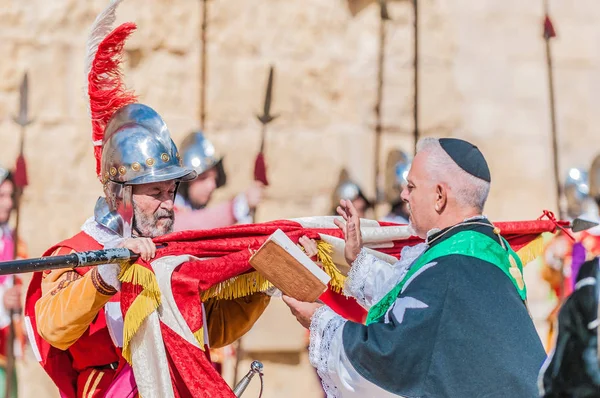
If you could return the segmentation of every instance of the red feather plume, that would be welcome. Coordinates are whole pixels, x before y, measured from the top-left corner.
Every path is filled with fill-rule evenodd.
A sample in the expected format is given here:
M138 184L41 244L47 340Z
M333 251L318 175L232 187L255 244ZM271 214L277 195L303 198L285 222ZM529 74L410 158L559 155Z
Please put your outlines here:
M88 91L92 124L92 140L95 142L103 139L104 131L109 120L116 111L126 105L136 102L137 98L132 91L127 90L123 81L120 67L122 60L122 52L126 40L136 28L135 23L124 23L116 28L101 41L93 61L88 77ZM101 166L102 146L94 146L94 154L96 161L96 173L100 178Z

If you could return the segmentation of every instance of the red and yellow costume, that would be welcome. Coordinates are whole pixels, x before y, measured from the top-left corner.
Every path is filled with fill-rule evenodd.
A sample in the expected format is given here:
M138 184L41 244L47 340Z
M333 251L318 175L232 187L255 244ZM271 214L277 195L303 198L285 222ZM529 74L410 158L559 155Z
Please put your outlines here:
M48 344L38 341L44 367L65 397L104 397L108 390L122 387L113 385L119 373L129 368L121 353L121 347L115 344L106 320L105 304L119 300L119 292L102 280L97 267L92 268L66 269L36 273L28 291L28 308L34 305L35 311L32 325ZM208 339L212 347L220 347L229 344L247 331L265 309L269 298L261 293L234 300L208 300L204 303L207 319ZM73 237L56 245L47 251L45 255L61 255L76 252L103 249L100 244L83 231Z
M547 244L544 250L542 269L542 278L547 282L554 293L558 301L556 305L550 313L547 318L549 325L549 331L546 344L547 351L553 348L554 340L554 329L557 319L558 313L562 305L562 300L566 299L572 292L579 268L583 262L592 259L600 254L600 228L596 227L577 233L571 233L572 237L564 233L560 233L553 237L551 241Z

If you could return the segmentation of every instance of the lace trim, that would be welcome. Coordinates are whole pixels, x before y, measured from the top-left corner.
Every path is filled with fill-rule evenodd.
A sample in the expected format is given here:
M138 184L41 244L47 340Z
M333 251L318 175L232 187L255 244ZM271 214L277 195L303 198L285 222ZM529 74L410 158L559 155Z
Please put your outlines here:
M365 282L370 270L370 266L372 263L369 259L367 251L363 248L362 248L354 262L352 264L345 283L344 286L344 295L354 297L360 305L365 306L367 305L364 289L365 287Z
M120 291L121 283L118 278L120 271L120 265L116 264L101 264L95 268L95 269L104 283L109 285L115 292L102 294L109 295L115 294L117 290ZM98 291L102 292L99 288Z
M328 398L340 398L339 391L330 376L329 361L332 341L337 332L347 321L335 313L326 306L321 306L313 315L311 319L310 332L309 359L312 366L315 367L320 378L322 386Z
M98 292L102 294L107 296L111 296L117 293L117 289L107 278L103 276L98 267L95 267L91 272L92 283ZM106 266L111 264L102 264Z
M123 239L122 237L105 227L99 224L95 221L94 217L89 217L82 226L81 230L102 245L105 249L117 247ZM97 271L100 278L107 284L119 292L121 284L118 280L118 275L120 268L120 266L116 264L105 264L97 266ZM110 293L102 293L107 295Z
M95 240L100 244L104 246L105 249L118 247L117 246L123 239L122 237L105 227L99 224L95 221L94 217L90 217L90 218L86 220L84 224L82 225L81 230L87 234Z
M238 223L243 224L252 223L252 218L250 214L250 210L248 201L246 195L243 193L236 196L233 200L232 205L233 213L234 217Z

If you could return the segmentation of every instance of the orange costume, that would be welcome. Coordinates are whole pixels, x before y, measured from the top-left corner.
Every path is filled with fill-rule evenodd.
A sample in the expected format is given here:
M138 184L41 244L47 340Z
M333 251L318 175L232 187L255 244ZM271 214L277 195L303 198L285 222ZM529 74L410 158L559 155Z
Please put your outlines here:
M103 280L99 267L55 270L36 274L29 288L28 299L35 302L35 322L38 332L52 347L40 347L50 359L44 366L63 394L68 397L104 397L109 390L122 388L114 384L120 372L128 371L129 367L121 355L122 335L122 317L120 311L118 290ZM234 300L209 300L204 303L207 318L208 342L211 347L220 347L229 344L247 332L266 307L270 299L264 294L256 294L251 296ZM104 248L99 242L85 232L81 232L73 237L49 249L46 255L61 255ZM86 225L93 225L89 219Z

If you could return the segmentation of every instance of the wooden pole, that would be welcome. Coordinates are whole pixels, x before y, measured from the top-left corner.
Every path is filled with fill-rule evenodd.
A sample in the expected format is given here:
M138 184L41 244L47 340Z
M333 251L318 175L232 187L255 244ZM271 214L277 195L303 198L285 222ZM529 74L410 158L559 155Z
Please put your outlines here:
M413 0L414 22L414 33L413 31L414 45L413 65L414 81L413 117L414 127L413 136L414 146L414 154L416 154L417 147L417 143L419 139L419 39L418 0Z
M202 6L202 15L200 31L201 47L200 53L201 57L200 64L200 92L199 111L200 127L203 132L205 128L206 114L206 86L207 64L207 33L208 5L207 7L208 0L201 0Z

